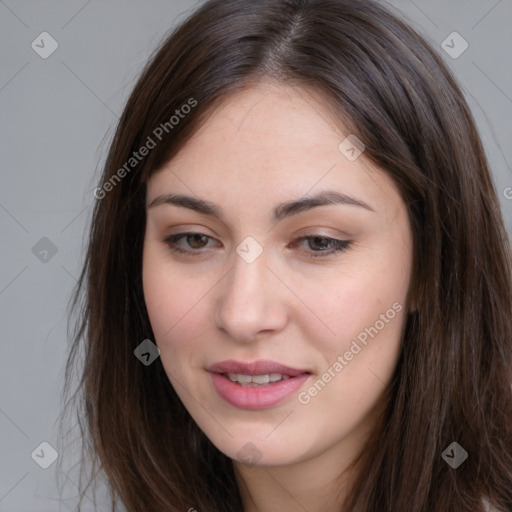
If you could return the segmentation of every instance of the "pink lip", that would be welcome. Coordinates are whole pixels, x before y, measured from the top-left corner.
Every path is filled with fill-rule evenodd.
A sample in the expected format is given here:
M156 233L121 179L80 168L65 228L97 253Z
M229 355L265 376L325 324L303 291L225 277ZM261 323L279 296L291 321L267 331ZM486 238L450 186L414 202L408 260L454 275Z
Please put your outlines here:
M220 397L232 406L243 409L259 409L271 407L284 400L299 389L310 376L310 372L289 367L270 361L259 361L248 363L230 360L215 364L207 369L211 372L213 385ZM257 387L243 386L230 380L224 373L238 373L248 375L258 375L270 373L278 373L289 376L289 379Z
M303 370L290 367L268 360L261 360L249 363L233 360L226 360L212 365L207 370L211 372L220 373L237 373L247 375L258 375L270 373L278 373L292 377L294 377L306 373L310 373L309 370Z

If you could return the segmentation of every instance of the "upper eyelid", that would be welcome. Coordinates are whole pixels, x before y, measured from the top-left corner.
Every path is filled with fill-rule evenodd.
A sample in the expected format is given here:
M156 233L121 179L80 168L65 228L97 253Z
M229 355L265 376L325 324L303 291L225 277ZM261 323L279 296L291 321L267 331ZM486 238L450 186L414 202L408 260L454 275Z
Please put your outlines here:
M298 240L305 238L309 238L316 237L324 238L332 240L345 241L350 237L347 236L340 238L336 236L329 235L314 231L299 235L293 239ZM183 231L171 234L164 237L164 240L175 238L185 238L186 236L201 235L213 240L217 240L216 237L200 231Z
M336 239L351 239L355 234L350 232L341 230L340 227L336 228L332 226L330 227L312 226L293 230L301 234L295 236L298 238L304 236L319 236ZM181 230L174 233L170 233L166 236L171 236L187 234L197 234L207 236L216 239L216 235L211 235L207 233L213 231L205 225L194 223L179 223L181 224L168 229L179 229ZM331 230L337 231L337 234L332 234L322 233L322 231L326 231ZM228 237L232 234L231 230L228 230ZM168 232L166 228L164 232Z

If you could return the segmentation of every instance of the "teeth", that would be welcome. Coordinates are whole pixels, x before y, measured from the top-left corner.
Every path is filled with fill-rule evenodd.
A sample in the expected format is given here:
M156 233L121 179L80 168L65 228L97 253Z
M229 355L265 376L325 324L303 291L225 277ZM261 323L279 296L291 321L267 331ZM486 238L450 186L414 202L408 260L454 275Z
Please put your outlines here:
M276 373L257 375L252 376L250 375L239 374L231 373L227 373L227 377L233 382L237 382L241 385L248 386L254 386L265 385L271 383L277 382L281 380L286 380L290 378L289 376Z
M269 374L266 374L262 375L256 375L252 377L252 382L256 383L257 384L267 384L270 382L270 378Z
M237 374L237 379L239 383L244 384L250 383L252 378L248 375Z

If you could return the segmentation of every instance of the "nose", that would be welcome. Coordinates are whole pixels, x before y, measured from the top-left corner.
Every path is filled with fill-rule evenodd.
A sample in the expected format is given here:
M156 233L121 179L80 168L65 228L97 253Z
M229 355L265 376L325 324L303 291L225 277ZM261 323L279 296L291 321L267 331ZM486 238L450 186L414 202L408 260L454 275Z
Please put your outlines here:
M264 250L263 252L254 262L248 263L236 253L234 257L234 265L217 288L217 296L215 306L215 326L228 334L231 339L244 343L249 343L261 338L261 335L282 330L287 323L286 288L269 266Z

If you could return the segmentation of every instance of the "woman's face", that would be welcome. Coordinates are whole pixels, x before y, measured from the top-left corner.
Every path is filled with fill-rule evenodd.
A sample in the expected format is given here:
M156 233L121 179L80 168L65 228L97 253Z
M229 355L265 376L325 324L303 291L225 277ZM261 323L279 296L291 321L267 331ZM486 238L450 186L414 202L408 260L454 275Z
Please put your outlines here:
M341 144L349 134L335 127L326 108L305 90L266 82L227 98L174 159L150 178L147 190L147 220L143 258L143 281L145 300L161 360L169 379L191 416L212 442L229 457L249 464L279 466L312 459L329 450L346 455L359 446L374 418L375 410L396 366L406 312L412 260L412 237L406 207L392 181L384 172L372 166L349 140ZM179 206L170 196L189 196ZM330 201L312 199L323 193Z

